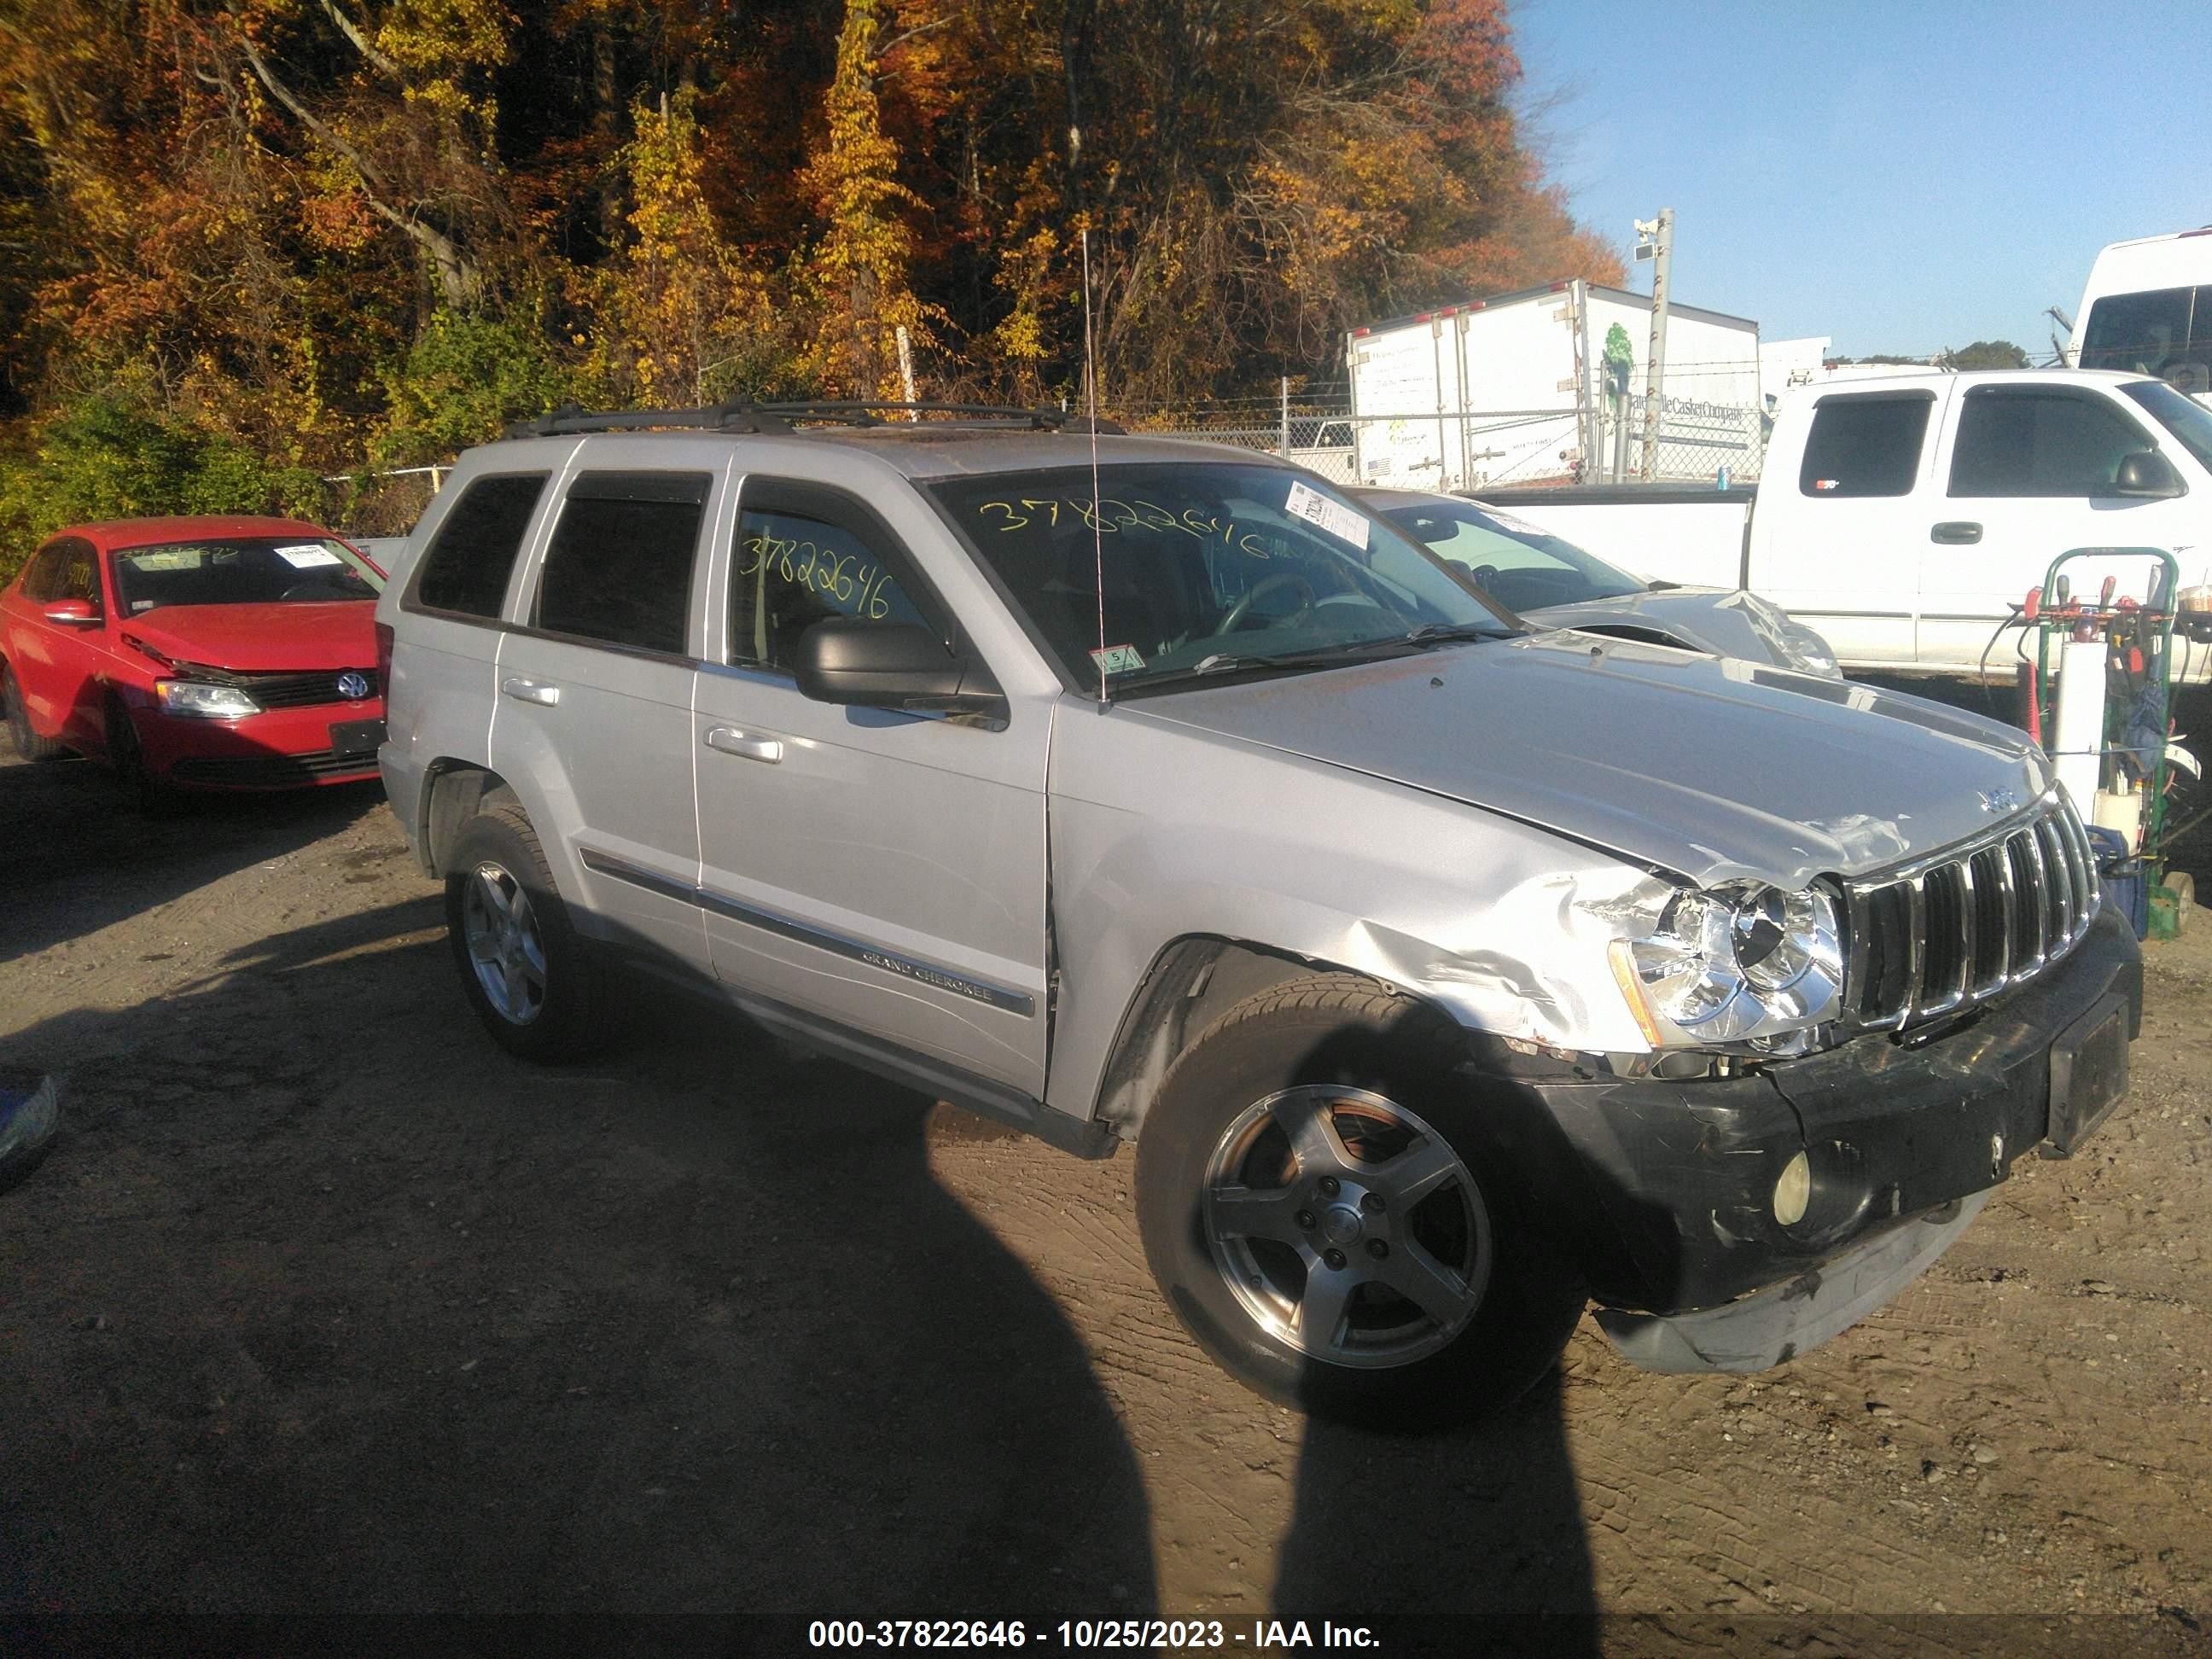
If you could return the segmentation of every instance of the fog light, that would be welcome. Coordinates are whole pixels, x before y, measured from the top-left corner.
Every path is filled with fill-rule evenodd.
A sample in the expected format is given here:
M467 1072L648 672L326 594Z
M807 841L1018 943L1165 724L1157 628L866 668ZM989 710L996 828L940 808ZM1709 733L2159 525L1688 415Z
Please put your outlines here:
M1772 1208L1776 1219L1783 1227L1793 1226L1803 1219L1809 1205L1811 1185L1809 1161L1802 1150L1789 1161L1773 1188Z

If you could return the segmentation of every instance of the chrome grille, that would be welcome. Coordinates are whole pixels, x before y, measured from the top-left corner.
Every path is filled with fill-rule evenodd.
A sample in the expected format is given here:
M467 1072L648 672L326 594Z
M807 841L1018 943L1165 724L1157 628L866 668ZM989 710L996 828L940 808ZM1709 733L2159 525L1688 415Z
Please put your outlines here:
M2091 848L2075 812L2062 793L2055 792L2023 818L1935 857L1846 884L1850 950L1846 992L1852 1019L1864 1029L1898 1028L1982 1000L2021 983L2066 954L2095 915L2100 897Z

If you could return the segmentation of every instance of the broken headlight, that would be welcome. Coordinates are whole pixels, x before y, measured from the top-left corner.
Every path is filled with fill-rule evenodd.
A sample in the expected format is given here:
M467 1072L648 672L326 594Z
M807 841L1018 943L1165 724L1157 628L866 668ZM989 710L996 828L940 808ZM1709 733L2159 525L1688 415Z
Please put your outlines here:
M1815 1042L1817 1030L1841 1012L1844 951L1836 898L1820 885L1793 891L1747 881L1674 893L1665 902L1653 925L1635 937L1618 939L1611 946L1615 975L1645 1036L1656 1048L1736 1045L1780 1055L1805 1052Z

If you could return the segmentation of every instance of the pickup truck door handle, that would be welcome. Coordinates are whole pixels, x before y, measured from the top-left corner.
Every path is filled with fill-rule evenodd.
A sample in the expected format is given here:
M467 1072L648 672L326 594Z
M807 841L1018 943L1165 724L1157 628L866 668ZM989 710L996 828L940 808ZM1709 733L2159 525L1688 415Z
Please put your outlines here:
M1978 543L1982 538L1983 526L1978 523L1969 521L1945 521L1935 524L1931 530L1931 540L1936 544L1970 544Z
M783 744L780 739L757 735L727 726L713 726L705 732L703 741L706 746L719 752L769 763L779 763L783 755Z
M502 694L516 700L545 707L557 706L561 689L556 685L513 675L503 680L501 686Z

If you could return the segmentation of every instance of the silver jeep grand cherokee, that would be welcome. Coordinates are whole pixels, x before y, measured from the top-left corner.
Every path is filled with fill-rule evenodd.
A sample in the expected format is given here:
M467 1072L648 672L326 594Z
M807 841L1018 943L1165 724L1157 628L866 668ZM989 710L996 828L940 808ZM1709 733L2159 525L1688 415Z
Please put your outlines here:
M530 1060L567 1059L606 1034L603 975L618 961L721 996L771 1031L1094 1158L1135 1142L1137 1215L1151 1265L1178 1316L1224 1368L1273 1398L1343 1413L1462 1415L1508 1399L1552 1362L1586 1301L1625 1355L1661 1370L1747 1370L1786 1361L1886 1302L1950 1243L2023 1154L2070 1152L2123 1095L2142 993L2136 942L2100 896L2087 843L2044 757L2014 731L1916 699L1686 650L1531 629L1385 522L1307 472L1245 452L1071 428L1048 416L878 421L862 410L732 407L547 419L463 457L417 532L411 568L381 599L391 729L380 757L387 794L425 870L441 879L461 983L494 1036Z

